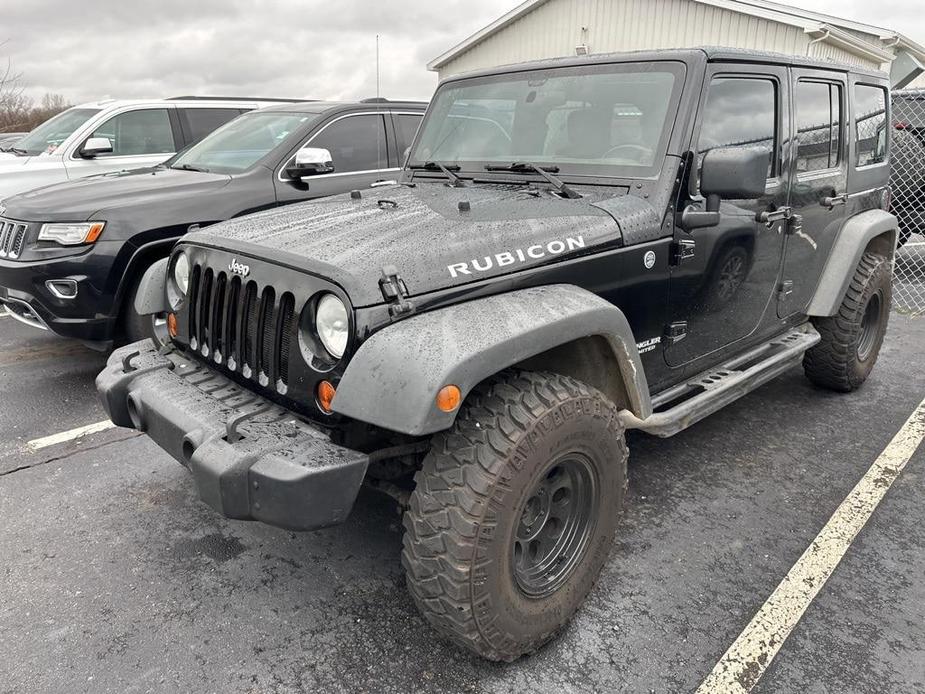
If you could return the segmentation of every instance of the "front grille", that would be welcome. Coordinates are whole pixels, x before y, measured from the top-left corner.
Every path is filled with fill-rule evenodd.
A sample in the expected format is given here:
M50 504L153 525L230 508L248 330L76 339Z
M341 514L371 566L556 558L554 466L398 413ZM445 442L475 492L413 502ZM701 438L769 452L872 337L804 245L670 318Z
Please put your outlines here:
M0 218L0 258L16 259L21 255L25 241L27 225L22 223Z
M188 323L189 345L191 349L231 372L236 372L264 387L285 394L289 380L289 358L292 340L296 339L297 321L293 295L287 291L278 295L273 286L259 287L255 281L247 281L236 275L195 264L192 269L189 291Z

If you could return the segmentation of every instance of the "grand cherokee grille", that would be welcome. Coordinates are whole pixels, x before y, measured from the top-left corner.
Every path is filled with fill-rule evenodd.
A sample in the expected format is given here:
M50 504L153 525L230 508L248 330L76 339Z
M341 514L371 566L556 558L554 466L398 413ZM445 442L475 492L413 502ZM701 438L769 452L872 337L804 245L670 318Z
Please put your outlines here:
M293 340L297 340L298 313L295 309L293 293L285 292L278 294L271 285L259 289L256 283L224 271L193 264L189 294L190 300L187 317L190 348L232 372L236 372L266 388L285 394L289 380L289 363Z
M25 240L27 225L22 223L0 218L0 258L16 259L21 255Z

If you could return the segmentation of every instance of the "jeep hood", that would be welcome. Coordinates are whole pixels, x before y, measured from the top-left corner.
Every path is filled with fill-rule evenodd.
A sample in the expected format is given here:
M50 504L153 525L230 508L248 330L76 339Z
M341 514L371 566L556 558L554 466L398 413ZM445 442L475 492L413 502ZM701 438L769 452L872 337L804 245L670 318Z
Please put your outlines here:
M173 206L185 200L197 199L201 202L201 195L222 189L231 180L229 176L199 172L161 168L147 168L103 174L57 183L11 197L4 201L8 217L33 222L82 221L94 218L108 221L138 212L147 206Z
M562 199L549 190L508 183L479 183L456 189L439 182L423 182L414 186L396 185L362 191L361 199L340 195L222 222L183 240L227 250L252 258L267 260L322 276L342 285L356 308L384 302L378 283L384 267L394 265L412 296L499 276L622 243L621 224L624 217L634 223L661 224L656 211L645 200L627 195L627 188L578 187L583 197L577 200Z

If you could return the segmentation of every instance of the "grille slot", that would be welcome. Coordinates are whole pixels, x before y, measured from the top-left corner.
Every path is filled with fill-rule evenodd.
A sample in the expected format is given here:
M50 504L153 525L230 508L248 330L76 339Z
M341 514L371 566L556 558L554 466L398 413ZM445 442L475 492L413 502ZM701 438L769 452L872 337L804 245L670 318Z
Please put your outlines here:
M253 281L245 283L239 276L231 276L223 270L214 271L210 268L195 265L192 270L190 289L189 324L190 348L229 371L236 372L264 387L285 393L289 378L289 362L292 339L296 339L297 321L293 294L286 292L278 296L273 286L260 287Z
M27 226L26 224L0 218L0 258L16 259L21 255L24 245Z

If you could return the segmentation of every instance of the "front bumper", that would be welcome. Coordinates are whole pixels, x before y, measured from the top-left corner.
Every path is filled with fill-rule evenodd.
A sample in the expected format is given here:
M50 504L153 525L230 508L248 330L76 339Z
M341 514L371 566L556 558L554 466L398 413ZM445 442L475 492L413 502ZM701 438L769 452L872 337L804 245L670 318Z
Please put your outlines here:
M251 393L205 366L176 352L160 353L147 340L116 350L95 382L113 423L143 431L191 472L202 500L228 518L259 521L292 530L310 530L334 525L346 520L367 470L368 456L332 443L322 429L294 417L289 411Z
M112 340L116 321L114 298L100 288L95 278L104 277L105 269L96 257L89 254L40 261L6 260L0 259L0 305L7 305L11 311L21 316L25 310L34 320L30 324L48 329L59 335L92 343L102 343ZM46 285L47 280L71 280L77 285L77 297L63 298L55 295Z

